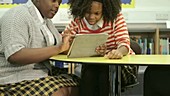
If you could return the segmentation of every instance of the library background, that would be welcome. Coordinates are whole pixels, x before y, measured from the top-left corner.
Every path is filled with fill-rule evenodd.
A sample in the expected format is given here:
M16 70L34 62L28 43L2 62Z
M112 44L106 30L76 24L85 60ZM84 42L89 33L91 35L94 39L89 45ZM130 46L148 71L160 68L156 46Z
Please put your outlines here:
M127 23L128 29L131 39L135 40L141 47L142 49L142 54L161 54L163 55L170 54L170 5L169 0L121 0L122 2L122 8L123 6L122 12L125 18ZM60 32L64 30L65 26L67 26L67 25L71 19L71 17L68 10L69 6L66 4L68 0L62 0L62 3L60 8L58 12L54 17L52 20L56 27ZM139 85L127 90L127 91L122 93L122 96L142 96L143 90L143 74L147 66L140 66L139 69L139 75L138 77L139 81ZM8 10L12 7L25 3L28 0L0 0L0 17ZM70 66L70 64L66 64L61 62L54 62L54 65L68 69L70 73L71 71L70 67L71 68L75 68ZM76 74L80 75L80 71L81 67L77 67L75 71Z

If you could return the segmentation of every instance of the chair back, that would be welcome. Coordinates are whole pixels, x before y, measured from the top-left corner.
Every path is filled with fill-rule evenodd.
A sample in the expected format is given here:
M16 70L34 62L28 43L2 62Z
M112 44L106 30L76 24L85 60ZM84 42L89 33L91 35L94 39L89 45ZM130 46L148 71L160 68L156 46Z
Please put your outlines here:
M127 67L122 66L121 69L121 73L122 71L121 75L125 77L123 79L121 76L121 84L122 82L121 86L121 88L122 86L121 91L124 92L129 88L132 88L137 85L139 84L138 78L138 74L139 66L137 65L124 65ZM141 54L142 52L142 50L139 44L133 40L131 38L130 42L130 46L131 48L135 53L136 54ZM125 81L129 83L124 83Z
M142 54L142 50L139 44L135 41L131 39L130 41L130 45L131 49L136 53L134 54Z

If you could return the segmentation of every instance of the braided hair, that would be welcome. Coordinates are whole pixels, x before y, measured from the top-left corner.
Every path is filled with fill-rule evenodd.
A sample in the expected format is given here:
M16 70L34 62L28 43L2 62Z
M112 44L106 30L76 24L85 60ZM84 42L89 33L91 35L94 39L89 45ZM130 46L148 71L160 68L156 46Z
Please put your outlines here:
M86 15L84 14L89 11L91 7L92 2L95 1L102 3L103 7L102 6L103 10L103 14L102 15L104 19L107 22L111 21L112 22L114 21L121 10L121 1L119 0L69 0L68 4L70 5L70 10L71 16L72 14L74 18L78 18L77 17L81 19L82 18Z

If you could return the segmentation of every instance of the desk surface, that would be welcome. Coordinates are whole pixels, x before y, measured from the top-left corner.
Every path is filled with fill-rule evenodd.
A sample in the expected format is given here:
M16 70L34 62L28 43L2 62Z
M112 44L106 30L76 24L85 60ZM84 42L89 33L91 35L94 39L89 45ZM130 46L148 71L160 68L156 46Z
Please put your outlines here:
M170 55L129 55L125 56L121 59L107 59L103 57L92 57L76 58L67 58L67 56L65 55L56 55L58 56L54 56L50 58L50 59L54 60L67 62L82 63L91 63L106 64L120 64L118 65L123 64L123 65L125 64L129 64L133 65L131 64L144 65L170 65Z

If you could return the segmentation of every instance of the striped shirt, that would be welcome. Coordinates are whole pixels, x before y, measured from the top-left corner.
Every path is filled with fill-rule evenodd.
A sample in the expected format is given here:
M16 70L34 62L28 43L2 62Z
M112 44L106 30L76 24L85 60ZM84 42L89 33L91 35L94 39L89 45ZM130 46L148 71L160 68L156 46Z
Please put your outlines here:
M103 19L96 23L98 24L99 24L99 25L98 29L95 30L91 29L84 18L80 20L81 19L76 19L70 23L66 29L74 29L71 32L71 34L97 34L95 33L99 34L104 33L109 35L109 36L106 43L108 49L116 49L120 47L121 46L126 46L128 48L129 52L129 54L134 54L134 53L130 47L130 41L129 34L128 32L126 23L124 18L122 14L123 13L119 13L117 16L117 17L113 23L104 21ZM102 24L101 28L100 25L100 24Z

